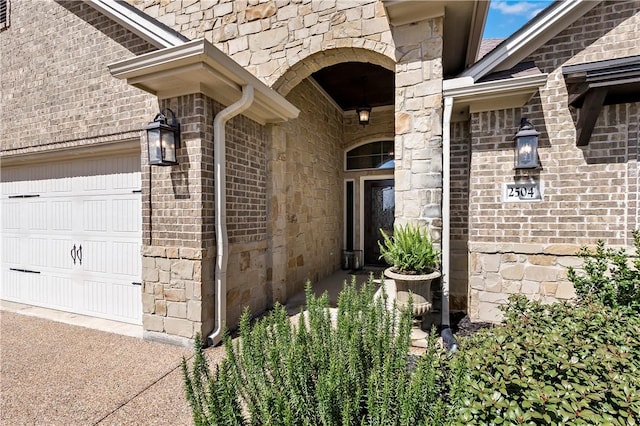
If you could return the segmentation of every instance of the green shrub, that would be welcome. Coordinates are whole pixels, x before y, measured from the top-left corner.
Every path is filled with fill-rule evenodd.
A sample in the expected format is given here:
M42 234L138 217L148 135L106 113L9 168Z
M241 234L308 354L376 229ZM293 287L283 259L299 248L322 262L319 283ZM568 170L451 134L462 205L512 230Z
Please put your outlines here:
M445 400L448 396L443 387L450 379L442 368L441 353L434 332L429 339L429 350L414 363L409 355L411 317L410 308L400 312L386 308L386 295L374 301L374 285L371 278L359 291L354 282L345 286L339 297L337 313L332 322L327 295L317 298L307 285L307 310L302 325L293 325L282 306L278 306L266 317L251 326L248 311L242 316L238 342L233 343L228 337L225 341L227 357L211 377L201 347L197 347L193 366L190 370L183 360L183 372L187 395L196 425L347 425L442 425L453 407ZM455 390L451 397L452 402L456 398Z
M435 271L439 265L440 253L434 249L431 239L426 231L416 226L408 224L404 226L395 226L393 236L388 236L381 228L380 230L383 240L378 242L381 254L380 258L385 260L388 264L392 265L396 272L407 273L427 274Z
M640 418L640 319L635 315L595 303L577 306L566 304L544 305L538 302L530 302L523 296L513 296L505 312L505 325L481 331L465 342L456 361L464 372L464 390L456 422L460 424L563 424L636 425Z
M640 314L640 260L637 256L634 261L630 261L629 256L623 248L617 250L610 248L605 248L604 241L598 241L597 246L593 251L585 247L581 248L577 255L584 260L583 274L578 274L574 268L568 268L568 279L573 283L577 296L583 301L596 301L608 306L629 309ZM636 253L640 254L640 233L637 229L633 233Z

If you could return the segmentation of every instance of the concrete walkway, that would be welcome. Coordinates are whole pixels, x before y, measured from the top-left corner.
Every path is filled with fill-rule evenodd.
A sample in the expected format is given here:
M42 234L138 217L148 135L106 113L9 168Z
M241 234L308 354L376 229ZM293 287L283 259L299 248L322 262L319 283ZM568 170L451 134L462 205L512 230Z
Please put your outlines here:
M191 358L193 351L185 348L142 340L140 327L127 325L11 303L2 301L0 305L0 425L192 425L190 409L185 399L180 364L182 357ZM351 281L352 275L346 271L340 271L313 286L317 294L328 291L333 307L345 280ZM305 301L303 292L288 299L287 310L292 314L299 313ZM212 366L224 357L224 347L207 348L206 353ZM361 272L355 276L359 283L368 279L368 272ZM379 277L380 271L375 270L374 276Z

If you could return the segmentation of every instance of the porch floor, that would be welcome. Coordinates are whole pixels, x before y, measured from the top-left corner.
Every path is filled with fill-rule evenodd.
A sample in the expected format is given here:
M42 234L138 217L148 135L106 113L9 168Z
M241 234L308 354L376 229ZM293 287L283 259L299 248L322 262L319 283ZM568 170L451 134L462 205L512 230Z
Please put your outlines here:
M350 283L354 276L358 285L366 282L371 274L373 274L374 281L378 286L377 292L381 291L383 267L365 267L363 270L357 271L340 270L312 285L315 296L320 296L326 291L329 297L329 303L331 308L337 307L337 302L338 296L344 285L345 281ZM300 313L305 304L305 294L304 290L288 298L285 307L289 315L293 316ZM414 348L422 348L426 347L426 343L427 332L423 330L420 323L416 322L412 330L411 341ZM384 278L384 282L385 290L389 298L390 303L393 303L395 298L395 283L392 279ZM430 320L427 324L434 322L439 325L439 309L430 315Z

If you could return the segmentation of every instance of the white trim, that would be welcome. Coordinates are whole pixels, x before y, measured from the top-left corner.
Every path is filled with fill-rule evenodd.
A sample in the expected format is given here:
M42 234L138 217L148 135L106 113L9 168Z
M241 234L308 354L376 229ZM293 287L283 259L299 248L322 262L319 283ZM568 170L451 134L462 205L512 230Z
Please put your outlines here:
M535 75L511 78L481 83L471 83L467 77L457 79L445 80L443 84L443 96L454 98L457 108L468 107L470 112L478 112L516 107L520 107L525 104L538 89L546 84L548 77L547 72Z
M20 166L24 165L81 158L88 157L103 156L128 153L133 152L141 152L140 138L127 138L127 139L102 143L97 143L85 146L67 147L58 149L4 156L0 157L0 163L2 167L6 167L18 165Z
M139 36L160 49L184 44L188 39L180 34L167 28L149 16L141 12L136 13L131 7L119 1L107 0L87 0L88 4L103 14Z
M347 249L346 239L347 241L347 230L346 226L347 220L347 183L353 183L353 210L352 215L353 225L353 235L354 251L356 248L356 219L357 211L355 202L356 198L355 190L356 190L356 178L348 178L344 179L343 192L343 202L344 206L343 213L343 245L342 243L343 251Z
M496 48L460 75L472 77L476 81L492 72L509 69L521 61L562 31L597 5L601 1L585 0L566 0L556 2L553 6L540 14L526 25L503 42Z
M364 176L360 177L359 194L359 214L360 220L358 226L360 234L359 243L360 250L363 250L363 262L365 257L364 248L364 191L365 181L386 180L390 179L394 180L394 188L395 186L395 175L381 175L377 176Z

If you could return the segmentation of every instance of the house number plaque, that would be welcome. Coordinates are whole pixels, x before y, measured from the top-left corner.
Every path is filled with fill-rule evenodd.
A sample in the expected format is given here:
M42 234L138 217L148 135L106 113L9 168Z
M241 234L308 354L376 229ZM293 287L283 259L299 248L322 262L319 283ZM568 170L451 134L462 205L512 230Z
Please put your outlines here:
M542 195L541 186L539 181L530 181L526 182L504 183L503 192L503 202L525 202L542 201Z

